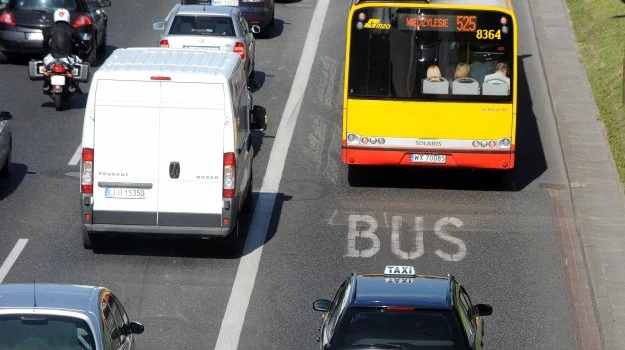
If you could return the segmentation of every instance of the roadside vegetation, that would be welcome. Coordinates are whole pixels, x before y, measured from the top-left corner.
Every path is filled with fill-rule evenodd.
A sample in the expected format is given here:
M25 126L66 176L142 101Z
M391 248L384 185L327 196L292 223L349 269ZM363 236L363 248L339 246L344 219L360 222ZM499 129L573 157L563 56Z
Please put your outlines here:
M622 104L623 92L623 75L625 52L625 0L567 0L577 40L580 47L582 60L587 72L600 113L600 118L605 125L612 151L622 183L625 183L625 108Z

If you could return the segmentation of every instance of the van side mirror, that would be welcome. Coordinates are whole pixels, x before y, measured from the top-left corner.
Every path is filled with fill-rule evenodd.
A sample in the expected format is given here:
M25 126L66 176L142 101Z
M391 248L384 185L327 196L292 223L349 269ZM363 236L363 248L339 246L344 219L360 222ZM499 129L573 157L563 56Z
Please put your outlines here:
M250 29L252 33L256 34L259 33L260 33L260 27L257 25L252 25Z
M164 30L165 28L165 22L155 22L157 23L153 23L153 29L156 30Z
M252 131L265 131L268 123L266 109L263 107L255 105L250 113L250 127Z
M492 306L485 304L478 304L474 306L474 314L477 316L486 316L491 315L493 310L492 307Z
M99 1L100 7L111 7L111 1L109 0L101 0Z
M13 115L9 112L5 111L1 111L3 112L0 112L0 121L4 121L13 119Z

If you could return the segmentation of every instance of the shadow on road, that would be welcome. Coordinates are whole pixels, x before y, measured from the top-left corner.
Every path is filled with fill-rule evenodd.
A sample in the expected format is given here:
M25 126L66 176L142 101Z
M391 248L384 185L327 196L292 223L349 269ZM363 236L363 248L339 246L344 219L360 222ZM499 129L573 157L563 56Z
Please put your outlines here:
M253 198L254 208L248 213L242 212L239 221L239 232L240 236L235 254L225 254L220 245L221 242L217 239L202 240L198 239L186 239L167 237L156 237L130 236L119 234L106 237L101 247L93 252L98 254L149 256L224 259L237 259L252 252L272 239L276 233L283 202L288 201L291 197L280 193L276 194L268 194L254 193ZM262 231L258 231L255 237L251 237L250 242L245 246L253 215L259 202L266 203L275 195L274 208L265 239L259 240ZM267 212L268 208L264 208L258 215L262 215Z

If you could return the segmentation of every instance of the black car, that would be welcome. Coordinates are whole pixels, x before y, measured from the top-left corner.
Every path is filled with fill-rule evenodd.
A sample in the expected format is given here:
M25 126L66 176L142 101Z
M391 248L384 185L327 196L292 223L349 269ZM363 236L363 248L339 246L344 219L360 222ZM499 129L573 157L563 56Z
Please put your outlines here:
M482 349L483 334L484 330L482 317L492 314L492 306L485 304L473 305L464 287L450 275L446 277L423 275L416 275L413 266L387 266L382 274L371 274L353 275L341 285L333 301L322 299L316 300L313 304L313 309L324 312L319 341L321 350L328 350L421 349L475 350Z
M79 56L90 63L94 63L97 58L97 51L103 52L106 48L107 28L108 17L102 8L111 6L111 0L9 0L5 7L0 10L0 50L9 60L21 54L32 54L43 55L43 30L53 25L53 13L58 8L66 8L70 13L70 23L80 33L88 48L79 52Z
M275 10L275 4L274 0L181 0L181 4L204 4L216 6L238 6L244 17L250 25L258 25L261 31L260 34L266 35L270 32L274 24Z

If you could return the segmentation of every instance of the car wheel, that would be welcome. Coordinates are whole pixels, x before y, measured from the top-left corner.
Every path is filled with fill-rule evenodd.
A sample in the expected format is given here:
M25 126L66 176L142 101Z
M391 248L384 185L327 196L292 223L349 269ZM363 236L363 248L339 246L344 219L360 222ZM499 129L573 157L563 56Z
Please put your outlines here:
M97 235L93 233L86 231L88 230L83 229L82 234L83 232L83 245L84 249L87 249L96 250L102 246L103 240L104 239L103 235Z
M219 243L219 249L222 254L230 256L233 255L239 251L240 245L240 240L239 225L237 221L236 225L230 234L227 236L220 238Z
M97 59L97 51L98 45L97 47L97 42L94 38L93 43L90 53L86 60L90 65L94 65Z
M251 171L250 174L250 178L248 182L248 187L246 191L246 197L243 206L242 210L247 213L251 213L253 208L253 181L252 177L253 173Z
M12 140L10 140L9 143L9 148L7 157L6 161L4 165L0 171L0 177L4 179L8 179L10 177L11 171L11 165L12 145Z
M100 44L97 51L101 54L105 54L106 53L107 43L107 30L105 27L102 41Z

